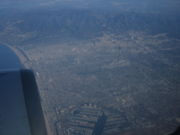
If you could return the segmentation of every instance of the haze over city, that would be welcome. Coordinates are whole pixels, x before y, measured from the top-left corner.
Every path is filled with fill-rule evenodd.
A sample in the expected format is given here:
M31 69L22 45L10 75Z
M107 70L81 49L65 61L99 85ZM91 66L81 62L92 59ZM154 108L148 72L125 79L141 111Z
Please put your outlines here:
M19 57L21 61L27 68L32 69L35 73L41 99L44 114L49 135L150 135L167 135L175 130L180 124L180 24L180 0L73 0L1 0L0 7L0 44L11 46Z

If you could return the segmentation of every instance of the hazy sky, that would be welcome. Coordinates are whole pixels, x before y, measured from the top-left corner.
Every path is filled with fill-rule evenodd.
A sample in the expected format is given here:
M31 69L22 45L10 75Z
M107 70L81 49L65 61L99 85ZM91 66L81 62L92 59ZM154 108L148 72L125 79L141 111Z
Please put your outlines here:
M95 8L99 8L108 9L112 8L113 9L129 11L144 12L155 12L174 13L179 13L180 11L180 1L178 0L1 0L0 8L7 6L8 8L10 5L14 7L22 8L23 6L21 5L25 5L30 7L34 7L38 6L43 7L51 7L56 6L54 7L61 6L67 6L79 8L89 8L87 9Z

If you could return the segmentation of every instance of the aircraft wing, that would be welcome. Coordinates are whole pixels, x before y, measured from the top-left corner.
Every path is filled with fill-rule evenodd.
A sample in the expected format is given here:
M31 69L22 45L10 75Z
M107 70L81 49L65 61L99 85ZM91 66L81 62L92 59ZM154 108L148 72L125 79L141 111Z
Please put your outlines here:
M46 130L40 99L38 92L38 90L33 72L33 71L24 68L16 55L12 50L5 46L0 45L0 135L47 135Z

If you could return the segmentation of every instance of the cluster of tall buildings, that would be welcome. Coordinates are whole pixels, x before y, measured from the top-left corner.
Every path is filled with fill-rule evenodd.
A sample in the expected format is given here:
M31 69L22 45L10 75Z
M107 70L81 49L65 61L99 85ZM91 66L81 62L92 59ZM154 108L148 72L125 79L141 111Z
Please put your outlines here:
M64 131L64 134L67 135L106 135L114 133L118 133L124 129L129 126L129 123L125 116L122 113L118 112L113 112L109 109L103 109L92 104L85 104L81 106L73 109L71 111L67 116L66 119L62 125L66 126L62 129L64 127L60 127L61 133Z

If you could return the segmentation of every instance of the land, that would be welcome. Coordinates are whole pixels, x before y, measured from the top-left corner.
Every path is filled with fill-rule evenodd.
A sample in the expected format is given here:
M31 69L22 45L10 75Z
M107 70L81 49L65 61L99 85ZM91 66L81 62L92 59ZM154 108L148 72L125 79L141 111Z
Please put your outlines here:
M180 18L179 14L178 1L170 2L158 0L160 6L156 6L149 2L150 6L143 8L138 7L147 4L141 1L130 2L126 1L118 2L114 0L102 3L102 0L84 2L80 0L75 3L72 1L65 2L57 1L39 1L31 3L21 1L15 4L11 2L3 2L0 6L0 43L10 46L20 58L25 67L33 70L35 73L48 130L50 135L145 135L166 135L176 129L180 124L180 67L179 58L180 60Z
M98 114L104 114L106 118L102 134L133 134L153 134L157 135L166 134L174 130L179 124L179 109L178 105L180 102L179 98L180 94L179 90L180 78L180 65L178 62L180 57L178 52L180 48L178 39L169 38L166 34L150 35L146 33L134 31L130 31L121 35L105 34L101 37L91 40L83 41L65 42L60 44L40 45L25 47L21 50L25 51L29 59L26 66L33 69L36 73L38 84L42 98L43 107L53 134L64 135L77 132L80 134L92 134L99 117ZM85 105L89 107L87 110L83 108ZM78 116L75 112L79 112Z

